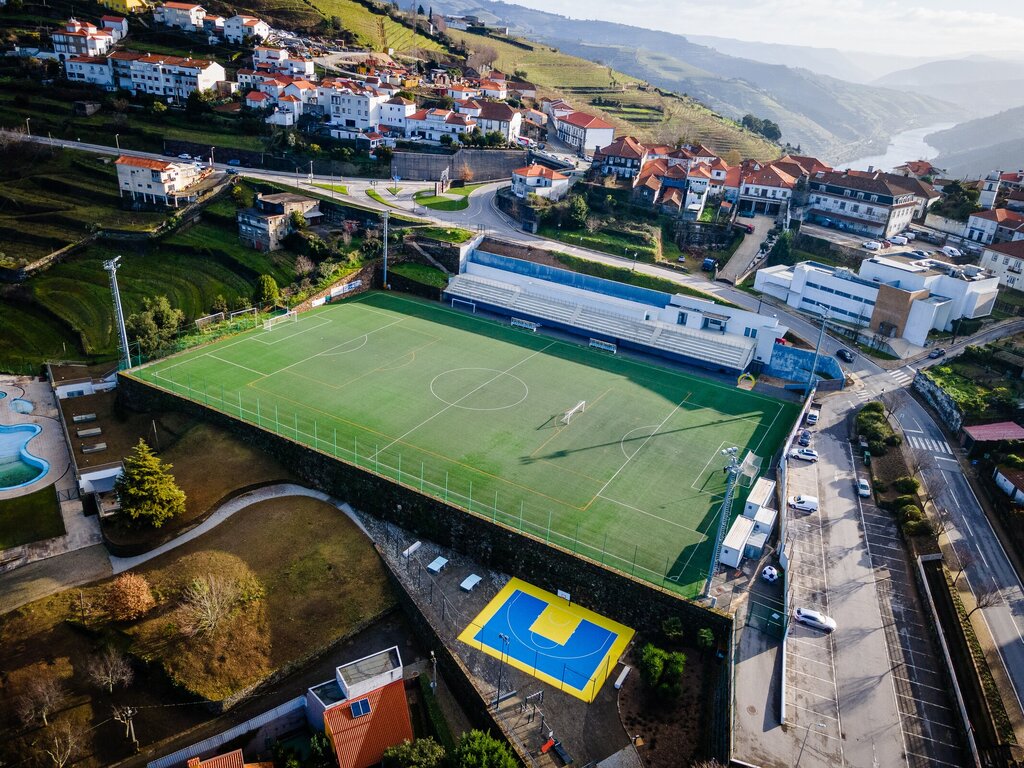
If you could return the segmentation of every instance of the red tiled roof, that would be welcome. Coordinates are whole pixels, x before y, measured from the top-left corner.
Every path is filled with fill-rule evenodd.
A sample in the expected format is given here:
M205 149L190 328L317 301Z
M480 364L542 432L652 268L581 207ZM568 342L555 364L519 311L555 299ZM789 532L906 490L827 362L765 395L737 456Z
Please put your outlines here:
M538 165L537 163L514 170L512 174L524 177L541 177L553 180L563 180L569 178L558 172L544 166Z
M173 164L167 161L157 160L140 157L122 155L117 158L115 165L126 165L155 170L166 170L171 168Z
M241 748L228 753L210 758L204 761L197 758L193 758L188 761L188 768L244 768L244 758Z
M246 95L246 101L263 101L270 98L268 94L260 91L252 91Z
M1024 240L1015 240L1013 241L991 245L986 247L987 250L993 251L1005 255L1021 259L1024 259Z
M647 152L646 148L638 140L631 136L625 136L618 139L606 146L595 151L595 161L600 157L620 157L632 159L641 159Z
M380 762L384 752L388 748L414 738L403 680L396 680L366 695L370 706L369 714L353 718L350 703L344 702L328 708L324 714L324 725L333 745L340 768L368 768Z
M1024 215L1002 208L995 208L997 209L988 210L971 214L971 218L994 221L1001 225L1005 222L1011 225L1018 224L1024 224Z
M611 129L613 126L600 118L583 112L574 112L561 118L561 121L585 129Z
M1019 440L1024 439L1024 428L1011 421L965 427L963 431L974 440L980 442L987 442L1009 440Z
M1006 466L999 466L998 469L999 474L1006 478L1014 488L1020 491L1024 491L1024 470L1017 468L1013 468Z
M796 179L781 169L777 169L770 164L750 174L741 180L742 182L760 186L783 188L793 188L796 183Z
M179 2L167 2L163 3L163 7L179 10L189 10L201 8L201 6L196 4L183 3Z

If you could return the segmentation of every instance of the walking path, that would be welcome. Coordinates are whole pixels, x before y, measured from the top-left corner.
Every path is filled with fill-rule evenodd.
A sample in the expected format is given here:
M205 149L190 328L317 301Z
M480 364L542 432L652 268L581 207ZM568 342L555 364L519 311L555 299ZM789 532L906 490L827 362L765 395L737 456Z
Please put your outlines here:
M179 536L152 550L137 556L124 558L111 556L110 563L114 574L118 574L136 567L208 532L236 513L254 504L273 499L291 496L302 496L314 498L331 504L344 513L369 537L369 534L350 506L333 498L327 494L292 483L284 483L265 487L243 494L224 503L202 523Z

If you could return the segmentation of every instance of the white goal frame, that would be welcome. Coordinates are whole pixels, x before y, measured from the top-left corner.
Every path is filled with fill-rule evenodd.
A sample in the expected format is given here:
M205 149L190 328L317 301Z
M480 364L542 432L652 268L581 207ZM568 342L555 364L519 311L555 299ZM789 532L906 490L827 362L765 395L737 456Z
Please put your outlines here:
M574 406L563 414L560 420L560 424L568 425L575 414L585 412L586 400L581 400Z
M451 302L451 306L454 310L456 307L456 303L463 304L467 305L470 309L473 314L476 314L477 307L475 302L470 300L456 297L450 297Z
M225 312L217 312L209 315L198 318L194 321L196 329L203 332L206 328L206 327L225 321Z
M290 310L282 315L278 315L264 320L264 330L268 331L275 327L275 326L285 322L297 322L298 314L296 310Z

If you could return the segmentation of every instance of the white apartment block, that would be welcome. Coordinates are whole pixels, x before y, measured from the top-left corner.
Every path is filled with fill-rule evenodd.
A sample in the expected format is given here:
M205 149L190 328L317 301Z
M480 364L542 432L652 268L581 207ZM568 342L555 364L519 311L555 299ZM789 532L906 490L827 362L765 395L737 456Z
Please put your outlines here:
M75 57L68 59L65 63L66 76L69 81L86 83L111 90L115 90L113 72L107 57Z
M984 249L979 261L980 265L997 276L1001 285L1018 290L1024 291L1024 238L1013 241L992 245Z
M167 2L157 7L154 11L154 21L159 24L177 28L191 32L203 31L203 24L207 11L200 5L177 2Z
M877 256L862 261L858 275L847 269L835 268L812 262L764 268L755 273L755 289L785 301L789 306L858 328L868 329L885 338L901 338L912 344L923 347L931 329L949 331L957 319L982 317L991 314L998 291L999 279L989 271L975 266L958 266L935 259L914 260L897 256L885 257Z
M254 51L253 58L254 69L268 71L285 75L291 77L307 79L311 81L316 79L314 61L310 58L292 57L286 49L264 46L257 46Z
M380 124L404 133L407 123L407 119L417 111L415 101L399 96L394 96L380 105Z
M869 237L888 238L901 232L911 224L918 204L914 192L899 185L881 173L821 171L811 177L809 183L809 209L806 218L821 221L833 227L838 221L844 228Z
M159 204L175 207L195 199L195 193L190 194L187 190L202 178L205 171L193 163L180 163L121 155L116 162L120 196L150 204Z
M57 58L61 61L77 56L97 57L105 55L123 35L120 26L106 26L99 28L92 23L81 22L73 18L66 22L63 30L52 33L51 38Z
M342 79L332 79L321 82L317 87L317 100L331 128L344 129L340 133L359 133L369 130L376 130L381 122L381 107L389 97L354 81Z
M405 131L406 135L424 138L430 141L440 142L442 137L447 135L457 142L462 135L473 131L477 126L476 120L450 110L440 109L421 109L406 117Z
M614 127L605 121L595 116L581 112L573 112L567 115L553 118L557 135L560 140L582 153L590 154L599 148L611 144L614 140Z
M270 34L270 26L264 21L256 17L241 15L237 15L227 19L224 26L224 38L229 42L240 44L247 39L255 41L265 40Z
M117 72L122 63L114 64L115 84L119 87L127 87L133 94L144 93L176 101L184 100L195 90L203 91L214 89L218 82L225 80L226 74L223 66L213 61L150 54L142 55L127 52L131 58L122 57L113 61L124 62L127 58L129 82L128 86L118 80Z

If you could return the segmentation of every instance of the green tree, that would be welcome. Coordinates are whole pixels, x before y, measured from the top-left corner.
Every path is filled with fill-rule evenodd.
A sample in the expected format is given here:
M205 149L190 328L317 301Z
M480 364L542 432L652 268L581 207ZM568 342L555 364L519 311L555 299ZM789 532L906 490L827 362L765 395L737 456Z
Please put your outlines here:
M790 264L792 261L792 234L788 231L781 234L773 246L769 254L768 265L779 265Z
M116 481L115 488L121 507L121 513L134 522L144 523L157 529L174 517L183 513L185 508L185 494L177 485L174 477L170 472L172 465L164 463L152 451L144 440L140 439L137 445L123 460L123 471Z
M470 730L461 737L453 755L453 764L461 768L518 768L518 762L506 744L479 730Z
M154 298L147 297L143 301L143 311L129 315L126 324L126 328L130 336L138 341L142 352L149 354L163 347L176 335L184 319L184 314L180 309L172 308L166 296L158 296Z
M306 228L308 223L303 213L297 210L293 210L289 216L291 225L294 230L301 230Z
M715 644L715 638L713 630L707 627L704 627L699 630L697 634L697 646L706 654Z
M218 294L214 299L211 306L211 310L215 313L219 312L227 314L228 310L228 302L222 294Z
M446 754L444 748L432 738L428 737L411 741L406 740L402 744L391 747L385 751L382 761L383 768L437 768L443 764Z
M589 207L585 199L580 195L574 195L569 198L568 214L571 225L575 228L581 228L585 225L589 211Z
M280 293L278 285L273 276L264 274L258 277L254 297L255 304L271 305L276 304L280 298Z

